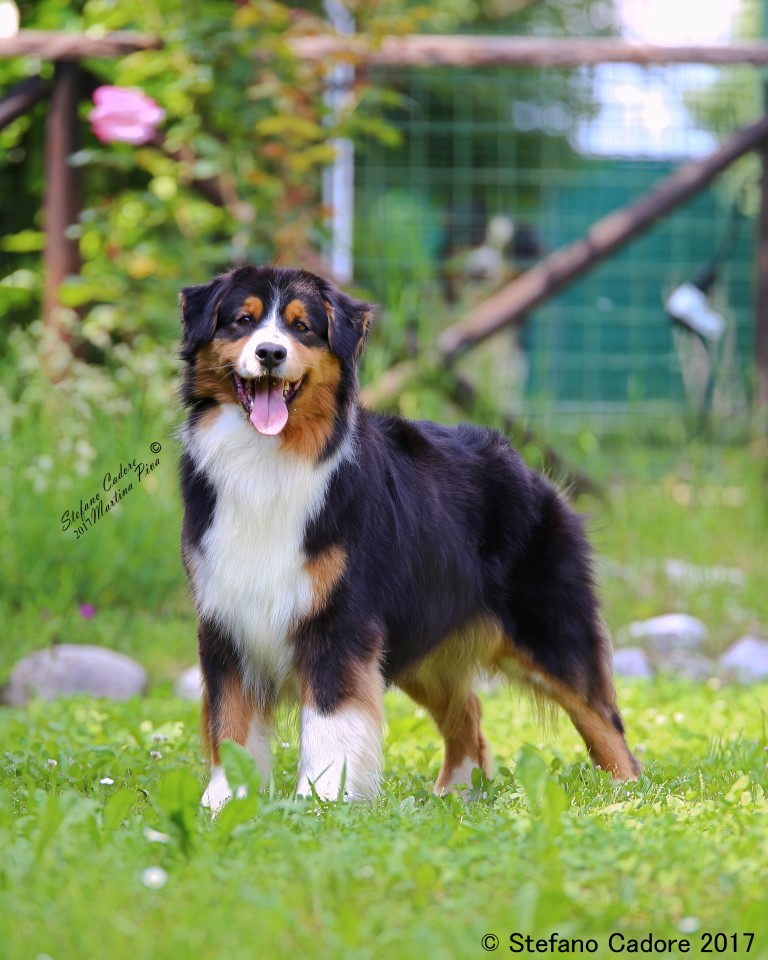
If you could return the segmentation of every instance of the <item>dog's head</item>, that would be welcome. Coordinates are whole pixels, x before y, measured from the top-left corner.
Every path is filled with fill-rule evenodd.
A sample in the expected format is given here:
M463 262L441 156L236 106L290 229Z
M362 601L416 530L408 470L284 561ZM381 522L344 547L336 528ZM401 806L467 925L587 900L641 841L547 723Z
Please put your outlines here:
M183 398L189 403L205 400L241 405L245 416L258 433L273 436L286 434L289 441L297 430L337 418L342 408L353 401L357 390L356 370L367 338L372 307L343 293L326 280L300 269L246 266L181 292L182 356L188 364Z

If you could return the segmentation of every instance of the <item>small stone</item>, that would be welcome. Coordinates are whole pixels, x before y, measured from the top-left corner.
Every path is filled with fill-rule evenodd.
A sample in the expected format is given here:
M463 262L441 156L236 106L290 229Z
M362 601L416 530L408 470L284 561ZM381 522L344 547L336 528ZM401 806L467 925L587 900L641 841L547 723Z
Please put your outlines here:
M695 651L683 649L673 649L657 655L654 659L654 663L659 673L666 674L672 674L678 678L697 681L706 681L716 672L714 661L708 657Z
M625 677L635 677L650 678L654 675L645 652L639 647L629 647L615 650L613 657L613 670L615 675Z
M709 634L706 625L696 618L687 614L677 613L664 615L645 620L631 623L628 630L629 636L635 641L660 652L672 650L697 650L706 640Z
M755 682L768 677L768 640L747 635L735 642L721 657L719 662L723 673L728 677L743 683Z
M201 697L202 689L202 675L199 665L194 665L185 670L178 678L174 685L174 692L176 696L184 700L199 701Z
M106 648L90 645L61 644L32 653L17 663L13 670L9 681L0 694L0 701L12 706L23 706L33 699L54 700L63 696L83 694L115 700L124 700L144 693L147 685L147 674L143 667L128 656Z
M677 558L671 558L665 561L665 572L670 581L694 587L710 584L728 584L741 587L746 583L746 574L741 568L722 566L698 566Z

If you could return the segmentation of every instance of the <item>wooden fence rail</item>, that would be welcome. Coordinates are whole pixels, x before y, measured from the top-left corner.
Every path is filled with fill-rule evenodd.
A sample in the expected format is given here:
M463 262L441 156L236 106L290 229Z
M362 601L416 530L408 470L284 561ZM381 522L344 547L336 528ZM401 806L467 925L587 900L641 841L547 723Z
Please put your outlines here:
M290 41L291 48L302 59L318 61L346 60L371 66L402 67L426 67L439 65L458 67L574 67L607 63L663 64L688 63L719 65L768 66L768 43L759 42L705 45L658 45L635 43L615 38L555 38L512 36L452 36L430 35L386 37L377 44L366 38L322 35L295 38Z

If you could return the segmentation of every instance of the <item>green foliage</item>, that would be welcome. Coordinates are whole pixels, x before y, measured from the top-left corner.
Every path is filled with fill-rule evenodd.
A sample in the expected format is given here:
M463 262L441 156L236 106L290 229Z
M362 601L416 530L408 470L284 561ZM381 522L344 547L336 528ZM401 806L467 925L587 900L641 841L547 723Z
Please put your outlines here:
M68 280L61 292L62 305L79 313L70 317L77 333L99 357L120 341L135 344L144 335L165 344L174 339L178 288L243 260L305 262L325 236L325 216L320 197L320 171L333 160L335 137L390 136L389 127L377 121L377 100L362 83L347 97L341 110L331 111L324 97L328 65L301 61L289 50L289 38L325 29L317 15L268 0L233 5L229 0L190 3L179 0L157 0L139 5L121 0L89 0L74 6L51 0L20 5L24 27L104 32L129 28L162 37L163 49L135 53L116 60L88 61L83 79L82 148L70 160L82 173L86 197L80 219L70 232L78 241L83 263L81 275ZM9 319L28 322L38 316L40 291L38 254L42 243L40 210L44 188L42 149L44 109L42 105L0 133L0 181L9 216L4 216L0 288L0 306L10 311ZM100 83L140 88L159 103L167 115L157 142L140 148L125 144L101 145L87 127L87 93ZM41 69L35 58L0 61L0 88Z

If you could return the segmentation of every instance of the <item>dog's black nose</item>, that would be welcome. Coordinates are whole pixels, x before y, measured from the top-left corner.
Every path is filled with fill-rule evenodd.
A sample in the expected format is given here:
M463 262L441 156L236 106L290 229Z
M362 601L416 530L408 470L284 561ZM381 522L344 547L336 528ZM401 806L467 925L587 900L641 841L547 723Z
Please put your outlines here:
M259 345L256 349L256 356L267 370L271 370L278 366L287 357L287 351L284 346L277 344L267 342Z

